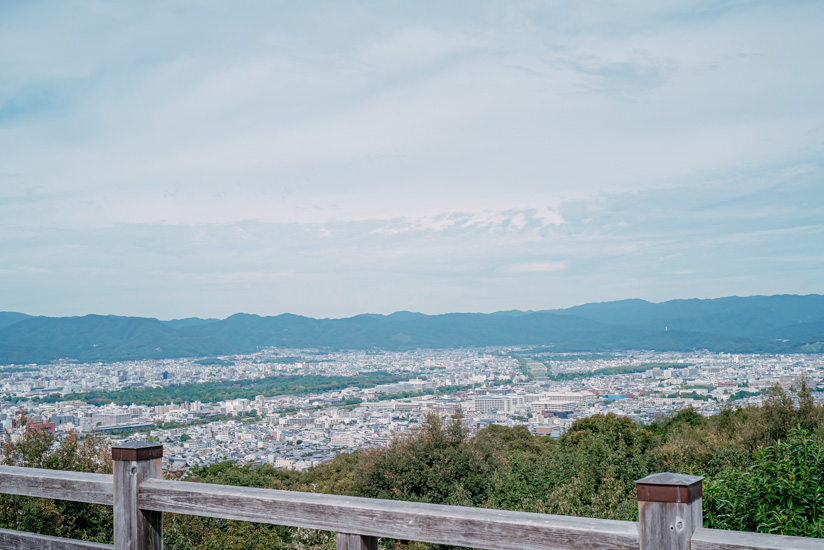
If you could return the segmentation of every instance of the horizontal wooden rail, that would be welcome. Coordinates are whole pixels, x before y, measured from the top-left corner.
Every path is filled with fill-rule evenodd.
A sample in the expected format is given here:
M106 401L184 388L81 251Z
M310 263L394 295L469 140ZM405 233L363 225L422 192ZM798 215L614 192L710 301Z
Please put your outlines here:
M691 550L824 550L824 539L798 537L748 532L743 532L697 528L691 540Z
M701 499L700 478L670 474L657 474L638 481L640 523L442 505L165 480L152 477L161 460L156 448L139 444L121 447L115 458L119 482L109 475L4 466L0 466L0 493L59 499L108 505L129 502L115 508L115 546L0 529L0 548L12 550L148 550L162 548L162 512L167 512L333 531L338 533L338 549L377 549L377 537L419 541L494 550L605 549L660 550L824 550L824 539L807 538L707 529L701 527Z
M43 550L114 550L113 545L82 541L23 532L0 529L0 547L4 550L30 550L34 549Z
M293 526L370 536L420 541L494 550L509 550L515 548L527 550L565 549L616 550L638 548L638 528L635 522L595 519L376 499L175 481L151 479L140 484L139 509Z
M107 505L113 506L113 483L111 475L55 470L9 466L0 466L0 492L4 493Z

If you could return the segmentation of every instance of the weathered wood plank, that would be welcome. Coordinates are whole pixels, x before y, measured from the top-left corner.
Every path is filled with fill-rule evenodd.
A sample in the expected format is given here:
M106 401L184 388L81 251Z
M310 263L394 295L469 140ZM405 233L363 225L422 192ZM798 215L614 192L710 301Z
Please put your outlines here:
M0 529L0 548L6 550L113 550L114 546L105 544L81 541L23 532L3 529Z
M665 472L647 476L636 481L639 518L639 550L690 550L691 537L695 530L702 525L702 477Z
M108 505L113 505L112 475L9 466L0 466L0 493L30 496Z
M639 550L690 550L691 537L695 529L701 525L702 517L702 499L700 498L692 502L685 503L639 501Z
M162 459L158 457L145 460L114 460L113 482L114 486L114 549L119 550L163 550L162 524L162 512L142 510L138 508L138 490L144 480L162 477Z
M367 548L378 536L383 537L502 550L516 547L525 549L574 548L586 547L590 550L612 548L637 550L639 542L637 523L402 502L339 496L146 479L141 485L131 471L131 463L128 468L135 487L139 486L139 506L154 518L151 513L165 511L329 530L339 532L338 540L345 550ZM112 477L107 475L7 466L0 466L0 493L14 494L109 505L114 503ZM824 550L824 539L803 538L697 528L691 540L691 550ZM38 548L52 550L113 549L113 546L0 529L0 548L12 550ZM160 460L155 460L150 468L160 472Z
M378 538L376 537L358 535L341 533L336 533L336 550L378 550Z
M142 509L302 527L353 534L447 544L493 550L509 550L515 547L525 550L578 549L585 547L589 550L638 549L638 528L637 523L507 511L294 492L175 481L147 480L140 486L139 505Z
M824 550L824 539L796 537L748 532L743 532L698 528L692 537L691 550Z

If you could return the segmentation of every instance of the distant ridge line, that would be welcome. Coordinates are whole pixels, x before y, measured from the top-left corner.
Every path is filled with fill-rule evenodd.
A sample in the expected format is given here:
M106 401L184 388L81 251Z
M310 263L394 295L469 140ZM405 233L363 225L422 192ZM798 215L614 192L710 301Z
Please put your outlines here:
M37 317L15 312L0 312L0 364L39 363L65 358L81 361L108 361L212 356L251 353L263 347L400 350L422 348L509 346L549 346L559 352L627 350L683 351L702 350L747 353L815 353L824 352L824 295L778 295L705 299L681 299L658 303L635 299L585 304L564 309L533 311L510 310L491 313L452 313L432 315L402 310L388 315L364 314L342 319L317 319L288 313L274 316L238 313L223 319L186 318L163 321L153 318L98 315L67 317Z

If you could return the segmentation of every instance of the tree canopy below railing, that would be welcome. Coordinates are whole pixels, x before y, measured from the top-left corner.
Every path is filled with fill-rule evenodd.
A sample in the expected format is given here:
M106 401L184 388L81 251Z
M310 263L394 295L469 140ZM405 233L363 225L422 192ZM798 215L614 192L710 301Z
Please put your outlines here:
M636 480L661 470L705 475L704 523L706 527L822 537L824 458L824 411L803 388L799 394L773 388L761 407L732 408L708 419L689 409L645 427L625 417L597 416L577 421L559 440L529 434L525 427L491 426L471 436L457 419L429 418L419 431L394 439L388 447L353 454L348 453L303 472L225 463L190 469L188 481L344 495L633 521L637 520ZM310 538L320 545L330 542L329 536L281 526L253 524L195 516L165 514L167 549L204 548L266 548L266 541L279 540L284 548ZM80 503L56 503L0 495L0 527L34 531L52 535L101 540L111 536L111 518L104 509ZM101 466L88 458L95 452L90 440L66 439L55 446L47 433L33 433L14 443L6 443L5 452L12 464L97 471ZM78 518L68 523L61 520L70 514Z

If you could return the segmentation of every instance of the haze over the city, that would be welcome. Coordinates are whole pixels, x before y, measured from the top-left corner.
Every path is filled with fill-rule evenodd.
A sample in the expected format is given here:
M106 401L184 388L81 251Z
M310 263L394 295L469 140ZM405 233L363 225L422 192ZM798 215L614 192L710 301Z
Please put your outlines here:
M223 317L239 311L269 315L290 312L322 318L410 310L428 313L553 308L634 297L658 302L675 298L824 293L824 79L820 56L824 48L824 2L545 2L330 2L66 3L31 0L0 5L0 310L57 316L102 313L170 318Z

